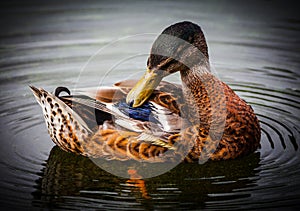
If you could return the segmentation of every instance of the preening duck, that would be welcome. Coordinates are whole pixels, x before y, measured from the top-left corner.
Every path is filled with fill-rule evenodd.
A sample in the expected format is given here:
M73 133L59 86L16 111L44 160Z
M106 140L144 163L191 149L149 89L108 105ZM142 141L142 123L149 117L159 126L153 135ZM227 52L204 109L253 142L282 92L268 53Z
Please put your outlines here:
M215 160L233 159L254 152L260 144L260 128L258 120L252 108L243 100L227 85L211 73L207 45L204 35L200 27L193 23L185 21L167 27L158 37L152 46L147 63L147 69L144 75L138 80L127 80L119 82L110 87L101 87L97 89L84 89L71 94L66 87L58 87L53 95L41 88L30 86L38 102L41 106L51 139L63 150L91 157L120 160L135 160L145 162L168 162L178 161L195 162L208 159ZM176 84L163 81L163 78L178 71L183 84ZM60 95L64 90L69 95Z

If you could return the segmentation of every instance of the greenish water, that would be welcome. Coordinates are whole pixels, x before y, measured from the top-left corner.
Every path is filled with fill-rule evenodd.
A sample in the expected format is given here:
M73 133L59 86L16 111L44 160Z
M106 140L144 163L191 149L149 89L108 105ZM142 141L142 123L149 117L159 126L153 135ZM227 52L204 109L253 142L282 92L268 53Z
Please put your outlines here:
M300 158L299 154L300 134L299 102L300 98L299 54L300 20L295 4L273 1L251 2L252 3L205 1L201 2L157 1L61 1L41 2L37 1L1 3L0 38L0 134L1 140L0 169L0 207L31 209L113 209L117 210L206 209L295 208L299 208L300 186ZM189 20L201 25L208 43L211 62L214 68L214 72L252 106L257 114L262 128L261 146L256 153L241 159L223 162L208 162L203 165L193 164L181 164L165 174L142 181L129 181L110 174L99 168L87 158L66 153L55 147L48 136L41 111L28 87L29 83L50 90L62 85L72 88L103 85L110 85L117 81L140 74L145 69L147 55L154 39L167 25L183 20ZM177 76L168 79L177 81Z

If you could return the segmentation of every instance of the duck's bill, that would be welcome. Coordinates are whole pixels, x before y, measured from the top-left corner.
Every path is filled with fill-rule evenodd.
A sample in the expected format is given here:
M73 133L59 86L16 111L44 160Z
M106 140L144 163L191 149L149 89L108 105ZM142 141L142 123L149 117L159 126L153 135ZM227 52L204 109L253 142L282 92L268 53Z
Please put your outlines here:
M142 105L151 95L156 87L158 86L162 79L162 75L157 73L157 72L149 70L146 71L146 72L127 95L126 102L132 106L133 107L138 107Z

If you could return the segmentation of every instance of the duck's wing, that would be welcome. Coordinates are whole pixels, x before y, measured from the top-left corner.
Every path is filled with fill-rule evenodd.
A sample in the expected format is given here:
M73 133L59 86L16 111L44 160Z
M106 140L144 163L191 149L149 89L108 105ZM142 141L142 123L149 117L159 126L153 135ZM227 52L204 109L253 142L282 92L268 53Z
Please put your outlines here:
M161 81L158 87L154 91L149 100L150 101L169 110L170 112L175 113L180 115L180 110L183 103L184 105L184 99L182 91L182 87L181 85L164 81ZM137 80L126 80L115 83L113 87L106 87L104 86L97 88L94 87L77 90L76 93L80 95L85 95L104 103L108 103L117 102L126 98L127 95L137 82Z
M173 160L174 154L181 156L173 140L178 139L178 135L182 129L183 122L177 105L178 101L184 99L181 98L182 92L180 86L171 84L167 82L162 82L159 88L153 94L146 104L138 108L132 108L125 103L126 96L136 82L134 81L123 81L112 87L88 88L77 90L71 95L58 97L76 113L81 116L84 122L94 131L90 141L84 142L85 150L83 154L94 157L105 157L108 159L117 159L121 160L132 159L142 159L151 162L156 162L159 160L167 160L170 154ZM165 156L161 157L161 153L166 151L170 150L167 157Z
M121 112L122 110L115 105L118 105L111 102L102 102L94 99L89 96L84 94L79 94L81 95L77 95L63 96L59 98L67 105L85 121L90 128L95 128L97 125L96 129L97 131L99 126L105 125L104 128L116 129L117 126L122 127L130 131L134 132L141 133L149 128L149 123L140 121L129 116ZM107 124L107 121L111 122L112 120L115 124Z
M84 120L87 124L92 125L98 118L102 119L102 116L93 117L92 114L91 109L95 111L96 116L99 111L98 115L104 115L102 114L110 115L110 118L103 120L94 131L94 135L91 142L86 142L85 146L89 151L84 152L88 155L95 157L100 156L109 159L137 159L141 156L139 152L146 150L149 156L143 158L149 161L153 159L157 161L155 153L162 153L162 151L169 149L173 151L176 150L172 143L168 142L169 137L179 132L181 127L178 122L176 122L179 127L163 125L165 123L157 121L161 119L162 114L153 114L152 121L147 121L130 117L130 114L139 115L144 112L144 113L153 108L147 106L138 110L128 110L128 108L120 107L121 104L106 103L100 102L85 95L73 95L71 96L60 97L62 101L71 107L78 115L82 115ZM113 149L118 149L123 147L123 138L128 146L124 152L127 156L116 153ZM172 115L180 120L181 120L178 115L166 113L166 116ZM131 147L135 146L138 148L131 149ZM121 146L116 146L122 142ZM127 105L124 101L123 106ZM151 119L149 115L147 119ZM107 153L105 149L109 149ZM125 110L126 112L121 112ZM99 145L98 143L103 143Z
M140 125L144 128L151 128L161 132L174 133L180 131L182 122L181 117L181 108L184 104L182 90L180 85L162 81L155 91L154 91L149 100L146 104L138 108L132 108L125 103L125 99L129 91L130 91L137 81L135 80L125 80L114 84L114 87L105 87L81 89L76 91L75 96L86 96L90 98L88 100L81 97L75 97L73 100L79 103L92 107L113 116L116 121L122 125L127 125L130 127L137 129L134 125ZM129 124L125 124L127 120Z
M173 154L178 154L173 145L173 143L169 143L161 138L163 134L159 134L147 133L147 128L136 133L134 127L128 127L129 123L142 123L142 121L136 120L129 117L123 118L119 116L112 110L107 110L106 105L91 98L86 95L79 95L59 96L59 91L54 94L32 86L31 88L38 102L41 106L51 139L63 150L86 156L97 157L101 157L109 159L126 160L132 159L139 160L144 160L150 162L161 162L168 159L167 157L174 158ZM115 115L117 120L123 121L127 124L121 123L116 124L109 119L104 121L99 125L96 124L95 111L99 111L103 114L107 111L109 115ZM169 149L166 157L161 155ZM135 124L140 130L142 125ZM95 101L91 105L92 100Z

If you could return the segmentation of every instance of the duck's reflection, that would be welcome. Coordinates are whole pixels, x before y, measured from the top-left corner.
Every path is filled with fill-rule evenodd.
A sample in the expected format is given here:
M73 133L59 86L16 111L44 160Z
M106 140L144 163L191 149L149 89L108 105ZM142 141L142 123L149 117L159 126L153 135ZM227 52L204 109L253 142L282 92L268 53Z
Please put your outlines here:
M215 162L208 162L202 165L194 164L181 164L167 173L150 179L140 179L138 172L133 169L129 169L127 173L131 176L130 180L117 177L103 170L93 163L90 159L62 151L58 147L54 147L51 151L50 155L37 183L36 190L33 194L33 205L38 207L71 208L75 206L78 208L83 207L97 208L101 207L125 209L141 207L156 208L174 208L178 207L187 208L198 208L221 200L230 200L250 196L250 192L244 191L246 187L255 186L256 176L256 169L259 165L259 154L256 153L244 158L236 160Z

